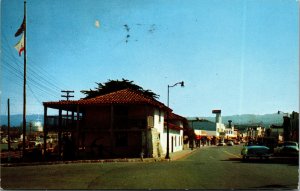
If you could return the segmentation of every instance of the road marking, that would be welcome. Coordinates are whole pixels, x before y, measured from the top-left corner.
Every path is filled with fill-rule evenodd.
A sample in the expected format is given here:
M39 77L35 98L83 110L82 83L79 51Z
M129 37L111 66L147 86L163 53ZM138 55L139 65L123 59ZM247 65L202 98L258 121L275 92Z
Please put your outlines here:
M209 158L214 159L216 159L214 157L210 156L209 157Z
M229 155L236 156L234 157L241 158L240 156L230 153L227 151L222 151L225 153Z

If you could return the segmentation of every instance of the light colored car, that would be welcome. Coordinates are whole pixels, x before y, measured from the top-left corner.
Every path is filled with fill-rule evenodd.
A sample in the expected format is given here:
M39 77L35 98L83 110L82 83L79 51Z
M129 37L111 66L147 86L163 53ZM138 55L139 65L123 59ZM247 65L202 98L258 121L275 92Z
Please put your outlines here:
M233 146L234 145L233 141L228 141L227 144L227 146Z
M224 146L227 145L223 142L219 142L218 146Z
M257 145L245 145L242 150L241 153L243 160L251 158L257 158L264 159L262 158L268 159L271 155L271 153L270 148L266 147L267 146Z

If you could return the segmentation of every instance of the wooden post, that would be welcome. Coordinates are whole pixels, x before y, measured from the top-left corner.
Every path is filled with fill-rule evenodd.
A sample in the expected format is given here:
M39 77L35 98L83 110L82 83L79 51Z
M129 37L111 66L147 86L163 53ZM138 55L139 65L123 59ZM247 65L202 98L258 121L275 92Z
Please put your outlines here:
M73 137L71 137L74 142L75 139L75 135L73 134L77 132L75 132L76 128L75 130L73 129L77 126L73 125L75 124L74 121L75 121L74 118L74 111L72 111L71 121L73 122L71 122L72 126L71 124L72 131L72 135L71 136Z
M47 106L44 106L44 129L43 127L44 135L44 149L43 147L44 151L44 158L45 162L47 159L46 157L47 153L47 149L46 151L47 145Z
M79 105L77 105L76 112L77 116L75 117L77 118L76 123L76 139L75 144L77 156L78 156L79 146L80 129L79 119L80 115Z
M59 109L59 119L58 124L59 122L58 126L59 130L58 131L58 148L59 160L61 160L61 154L62 140L62 136L61 138L62 134L62 109Z

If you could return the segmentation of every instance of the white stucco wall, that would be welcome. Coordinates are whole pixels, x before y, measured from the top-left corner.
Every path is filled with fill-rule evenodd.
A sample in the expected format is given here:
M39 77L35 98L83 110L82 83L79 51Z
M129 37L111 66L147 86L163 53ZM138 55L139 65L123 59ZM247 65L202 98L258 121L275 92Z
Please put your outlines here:
M160 135L160 143L162 147L162 150L163 154L166 154L167 146L167 132L168 131L164 130L164 113L162 110L160 113L158 109L155 109L154 114L154 128L156 128ZM173 138L173 152L174 152L178 151L183 150L183 130L177 131L170 129L169 132L169 153L171 153L172 151L172 136ZM161 119L159 122L159 112L161 115ZM182 123L178 126L183 127ZM176 139L176 143L175 145L175 141Z
M222 123L216 123L216 131L219 132L224 132L225 130L225 125Z
M154 112L154 128L156 128L159 134L160 143L162 147L162 151L164 155L166 152L166 137L163 132L164 124L164 113L161 109L161 113L158 109L155 109ZM161 117L159 121L159 113L160 113Z

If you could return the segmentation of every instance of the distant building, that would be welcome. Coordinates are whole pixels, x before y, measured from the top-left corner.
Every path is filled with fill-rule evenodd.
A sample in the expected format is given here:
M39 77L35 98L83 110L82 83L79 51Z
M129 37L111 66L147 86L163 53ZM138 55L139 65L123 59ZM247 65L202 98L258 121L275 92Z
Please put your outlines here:
M238 131L239 137L238 139L240 139L244 141L252 140L256 140L261 138L264 137L265 129L265 128L259 125L255 124L251 124L247 125L235 125L235 127Z
M283 136L284 132L283 127L284 126L272 125L270 127L270 135L264 135L266 136L273 137L275 138L277 142L282 142L283 140Z
M269 136L275 138L277 142L288 141L292 141L299 142L299 113L294 111L290 114L286 113L283 113L287 115L285 116L283 116L283 121L282 125L271 125L270 128Z
M219 141L224 141L225 135L225 125L222 123L220 123L221 121L220 115L217 115L216 120L216 122L212 122L205 119L193 118L188 118L189 126L193 129L194 129L196 135L196 139L197 145L201 145L199 144L204 142L202 141L213 143L211 144L215 144Z

